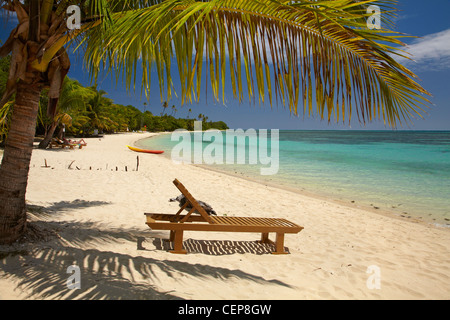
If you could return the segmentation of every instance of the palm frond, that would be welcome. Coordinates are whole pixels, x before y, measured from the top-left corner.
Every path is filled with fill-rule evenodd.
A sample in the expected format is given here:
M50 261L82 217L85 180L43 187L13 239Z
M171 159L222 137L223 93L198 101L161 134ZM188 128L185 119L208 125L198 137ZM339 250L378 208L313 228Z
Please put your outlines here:
M124 78L127 88L135 90L137 70L142 68L141 89L148 96L151 83L151 69L156 67L162 101L170 99L172 94L172 65L175 58L180 78L182 103L199 99L204 70L216 99L225 99L224 88L229 74L233 94L242 102L245 82L249 100L259 97L259 102L264 103L267 97L271 106L276 101L288 106L291 113L299 114L299 106L303 103L303 115L315 114L329 121L334 117L336 121L350 121L355 108L360 121L365 123L377 118L392 127L421 115L428 101L424 96L429 94L415 80L416 76L392 58L391 54L398 54L397 47L404 45L399 39L404 35L387 30L368 30L366 23L368 15L367 6L377 4L384 10L382 16L385 24L394 13L395 0L373 1L331 0L298 2L265 0L257 1L229 0L196 1L169 0L153 2L149 7L140 0L138 9L110 14L114 23L100 34L93 28L86 32L82 41L86 50L86 65L95 80L99 70L105 69L119 79ZM128 5L137 1L126 1Z
M281 103L296 115L319 115L323 120L350 121L355 110L360 121L364 123L379 118L392 127L422 116L429 102L426 97L429 93L417 83L417 77L394 59L394 55L405 55L397 49L404 44L399 40L406 35L390 31L397 4L396 0L305 0L301 1L271 0L212 0L208 1L178 0L44 0L42 4L41 19L45 20L51 4L56 6L48 32L49 37L41 46L31 67L51 75L58 65L50 65L58 55L58 62L67 69L69 64L63 47L72 41L85 50L85 62L94 82L101 70L113 74L117 81L123 79L128 90L136 90L137 77L141 76L141 92L150 95L152 69L156 68L160 90L161 101L170 100L173 94L173 65L178 68L182 103L198 101L202 88L210 86L216 100L225 100L225 87L229 77L233 95L242 102L246 93L250 102L258 98L260 103ZM79 4L82 9L84 25L81 30L64 31L62 17L68 4ZM26 7L17 1L2 1L7 10L16 10L21 24L15 32L24 32L27 19ZM381 7L381 19L384 28L380 30L369 30L366 23L371 13L366 10L371 4ZM9 38L0 50L2 55L14 49ZM57 81L52 85L52 96L56 96L61 83ZM22 69L17 69L12 78L20 77Z

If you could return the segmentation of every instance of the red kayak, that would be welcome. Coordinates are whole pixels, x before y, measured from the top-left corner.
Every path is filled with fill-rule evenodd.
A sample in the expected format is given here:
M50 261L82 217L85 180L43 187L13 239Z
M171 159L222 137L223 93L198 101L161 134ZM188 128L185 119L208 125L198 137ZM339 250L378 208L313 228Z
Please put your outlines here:
M136 152L149 153L156 154L160 154L164 152L165 151L159 150L152 150L136 148L137 147L126 146L131 150Z

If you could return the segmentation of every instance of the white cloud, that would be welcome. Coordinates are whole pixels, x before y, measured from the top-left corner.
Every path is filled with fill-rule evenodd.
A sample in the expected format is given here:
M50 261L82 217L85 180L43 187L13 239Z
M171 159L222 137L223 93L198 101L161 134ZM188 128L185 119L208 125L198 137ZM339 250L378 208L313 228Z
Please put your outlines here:
M411 55L410 57L415 61L410 61L405 59L401 59L401 62L409 67L412 66L424 70L437 70L450 69L450 28L441 32L428 35L416 40L405 49Z

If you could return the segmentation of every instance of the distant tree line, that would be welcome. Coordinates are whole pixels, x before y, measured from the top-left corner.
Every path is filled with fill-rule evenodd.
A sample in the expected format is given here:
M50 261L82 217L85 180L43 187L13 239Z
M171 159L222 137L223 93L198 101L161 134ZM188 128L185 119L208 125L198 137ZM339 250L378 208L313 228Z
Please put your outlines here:
M153 132L172 131L178 129L194 130L194 121L202 121L203 131L212 128L222 130L229 129L224 121L211 122L206 115L201 114L191 118L193 109L188 109L186 118L174 118L178 110L175 105L170 107L166 101L158 107L159 116L147 110L143 112L131 105L121 105L106 97L107 92L98 90L96 86L86 87L82 85L76 80L65 77L55 117L49 118L47 114L48 97L46 89L42 93L40 99L38 118L36 125L36 135L45 137L40 144L40 148L46 148L53 136L61 136L64 130L65 135L79 137L86 137L101 133L111 133L143 130ZM0 143L4 143L7 133L13 105L14 97L0 109ZM8 76L10 57L0 58L0 98L3 94ZM144 103L145 110L148 104Z

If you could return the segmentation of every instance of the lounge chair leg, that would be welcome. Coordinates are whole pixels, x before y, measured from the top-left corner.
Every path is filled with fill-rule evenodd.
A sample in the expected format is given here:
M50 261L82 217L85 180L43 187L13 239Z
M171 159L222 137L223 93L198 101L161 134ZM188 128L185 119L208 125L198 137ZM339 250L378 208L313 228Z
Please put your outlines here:
M170 253L181 254L186 254L187 252L187 251L183 249L183 230L177 230L172 232L174 232L174 250L169 251Z
M171 230L170 233L170 237L169 238L170 242L173 242L174 241L175 231Z
M269 239L269 233L262 233L261 236L261 241L260 239L259 243L266 244L274 244L274 242L273 241Z
M275 245L276 249L274 253L273 251L272 254L287 254L289 253L284 250L284 233L277 233L276 236L276 240Z
M263 243L267 243L269 239L269 233L262 233L261 236L261 241L259 242Z

